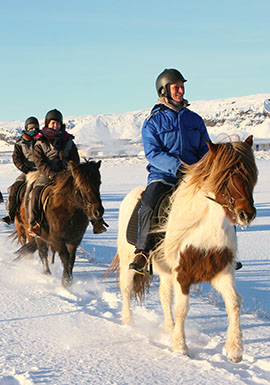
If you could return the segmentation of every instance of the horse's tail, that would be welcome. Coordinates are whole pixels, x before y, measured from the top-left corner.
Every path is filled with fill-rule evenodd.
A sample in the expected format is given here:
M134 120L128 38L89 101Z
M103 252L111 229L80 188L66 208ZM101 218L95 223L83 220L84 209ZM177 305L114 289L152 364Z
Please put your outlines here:
M134 277L133 278L133 288L132 295L134 295L136 301L143 303L143 302L145 295L149 293L150 283L151 279L148 273L144 274L135 273Z
M150 282L149 274L144 274L144 275L136 273L135 274L133 278L133 287L132 294L138 302L142 303L144 298L145 294L149 292ZM115 273L116 273L116 277L118 281L119 277L120 271L120 260L119 255L117 252L110 266L106 269L106 270L102 279L104 279L110 276Z
M23 258L23 257L32 256L37 249L37 244L34 238L32 240L21 247L15 252L15 256L16 254L17 256L14 260L14 262L16 262Z
M116 273L116 277L118 281L119 277L120 267L120 261L118 253L117 252L112 262L108 268L107 268L103 277L103 279L107 278L108 277L115 273Z
M14 230L9 236L8 234L8 239L9 239L13 242L18 242L19 244L19 239L18 234L16 230Z

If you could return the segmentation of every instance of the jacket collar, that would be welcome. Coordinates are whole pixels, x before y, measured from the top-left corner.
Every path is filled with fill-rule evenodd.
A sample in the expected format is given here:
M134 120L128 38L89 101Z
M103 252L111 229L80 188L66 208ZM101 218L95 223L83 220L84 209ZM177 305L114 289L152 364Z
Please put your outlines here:
M170 99L167 97L159 97L157 101L157 104L162 104L169 108L177 113L179 113L182 109L186 108L189 104L187 100L185 99L180 103L172 103L171 99Z

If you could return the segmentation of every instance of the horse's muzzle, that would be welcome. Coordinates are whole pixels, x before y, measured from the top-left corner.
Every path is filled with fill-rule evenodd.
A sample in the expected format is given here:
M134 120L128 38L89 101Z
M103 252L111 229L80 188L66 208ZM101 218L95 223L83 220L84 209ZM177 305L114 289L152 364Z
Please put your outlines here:
M256 209L253 205L251 209L247 210L241 209L236 211L237 220L237 224L241 226L245 227L249 226L256 216Z
M104 209L102 205L103 204L94 204L92 208L92 214L91 212L92 219L97 219L102 217L104 213Z

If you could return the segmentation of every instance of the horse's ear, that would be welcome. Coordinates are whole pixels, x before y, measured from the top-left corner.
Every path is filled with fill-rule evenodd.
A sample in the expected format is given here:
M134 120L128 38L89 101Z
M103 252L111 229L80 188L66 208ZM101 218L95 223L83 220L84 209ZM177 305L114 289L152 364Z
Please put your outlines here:
M211 142L212 141L206 140L207 145L210 151L212 151L214 153L217 151L218 145Z
M250 145L251 148L253 144L253 135L250 135L245 141L246 143Z
M99 169L101 165L101 161L100 159L97 163L98 169Z

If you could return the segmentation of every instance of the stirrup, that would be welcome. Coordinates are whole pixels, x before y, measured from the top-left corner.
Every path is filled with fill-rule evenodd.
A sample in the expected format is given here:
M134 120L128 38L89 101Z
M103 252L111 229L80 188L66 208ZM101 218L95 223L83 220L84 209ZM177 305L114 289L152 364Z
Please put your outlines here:
M235 264L235 270L240 270L242 267L243 266L241 262L237 261Z
M93 233L96 234L102 233L107 231L106 227L110 226L102 219L104 218L100 218L92 221L93 227Z
M34 236L40 236L41 228L40 224L36 222L28 228L28 231L29 235Z
M2 218L1 221L2 222L7 224L8 225L13 224L11 223L15 223L14 222L9 215L7 216Z
M129 265L129 270L134 270L136 273L143 274L143 275L148 272L147 268L149 265L150 261L149 257L146 253L142 252L138 252L135 256L133 262L132 261ZM140 257L144 257L145 258L145 262L143 266L141 267L138 266L138 262L134 262L135 259Z

